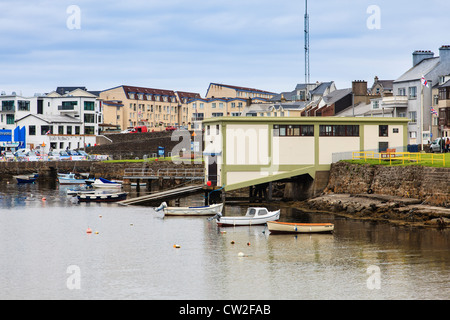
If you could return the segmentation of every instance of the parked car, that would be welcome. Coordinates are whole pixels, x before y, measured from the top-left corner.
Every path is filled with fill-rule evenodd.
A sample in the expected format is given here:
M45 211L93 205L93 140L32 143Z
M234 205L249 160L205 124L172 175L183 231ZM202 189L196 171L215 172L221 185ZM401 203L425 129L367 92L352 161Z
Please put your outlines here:
M430 152L441 152L441 139L443 138L438 138L436 139L431 143L430 148Z
M60 156L59 153L51 151L48 154L48 160L51 161L56 161L60 160Z
M59 152L60 160L70 160L70 155L68 155L68 153L64 151L61 151Z
M167 131L174 131L178 128L171 126L169 126L164 129Z
M4 158L8 161L9 161L13 160L15 156L14 155L11 151L5 151L4 154Z
M133 128L131 132L132 133L141 133L148 132L148 130L146 126L137 126Z
M26 154L32 150L29 149L19 149L13 154L17 157L26 157Z
M128 128L120 132L123 134L126 133L131 133L133 130L133 128Z

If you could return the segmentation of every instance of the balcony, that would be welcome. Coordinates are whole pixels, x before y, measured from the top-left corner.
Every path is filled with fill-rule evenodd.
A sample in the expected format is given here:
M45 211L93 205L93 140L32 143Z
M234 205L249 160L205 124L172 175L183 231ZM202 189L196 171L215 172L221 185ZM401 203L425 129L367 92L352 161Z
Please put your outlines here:
M62 105L58 105L58 111L69 112L73 112L77 111L75 110L75 106L72 105L68 106Z
M381 102L381 106L387 108L387 107L392 108L406 108L408 105L408 97L406 96L384 96Z

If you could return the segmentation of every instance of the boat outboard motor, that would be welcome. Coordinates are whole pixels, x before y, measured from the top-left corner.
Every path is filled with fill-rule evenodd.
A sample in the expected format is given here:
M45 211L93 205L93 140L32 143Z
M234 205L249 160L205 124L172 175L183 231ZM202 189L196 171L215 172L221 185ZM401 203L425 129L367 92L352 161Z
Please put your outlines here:
M221 212L217 213L215 216L208 218L208 221L211 221L215 219L218 221L220 221L220 217L222 217L222 216Z
M166 202L162 202L160 206L157 208L155 208L155 211L158 212L162 210L163 210L163 209L168 207Z

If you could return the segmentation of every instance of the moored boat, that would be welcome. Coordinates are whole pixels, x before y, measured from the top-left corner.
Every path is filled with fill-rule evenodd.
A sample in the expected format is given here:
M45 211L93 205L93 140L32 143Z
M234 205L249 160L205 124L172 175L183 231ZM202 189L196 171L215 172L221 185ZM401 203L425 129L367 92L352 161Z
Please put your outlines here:
M74 174L76 173L60 174L59 172L58 177L58 182L63 185L78 184L85 184L86 180L79 175Z
M166 216L204 216L220 214L223 208L223 203L206 206L188 207L168 207L166 202L164 202L155 210L158 211L163 210Z
M328 223L293 223L272 221L268 221L267 224L269 230L271 234L282 233L329 233L333 232L334 228L334 224Z
M121 183L115 182L102 178L97 178L99 179L95 179L95 180L91 185L95 188L101 188L110 189L121 188L122 186L122 184Z
M90 191L86 191L78 193L77 197L80 202L114 202L124 200L127 198L127 192L114 192L108 193L110 192L101 193L93 191L89 192Z
M252 207L248 208L245 216L226 216L218 215L216 218L216 222L218 226L241 226L262 225L270 221L274 221L279 219L280 215L280 210L272 211L268 211L267 208L259 207Z
M18 175L13 177L18 181L16 182L20 184L27 183L34 183L36 180L38 176L37 174L33 174L29 175Z

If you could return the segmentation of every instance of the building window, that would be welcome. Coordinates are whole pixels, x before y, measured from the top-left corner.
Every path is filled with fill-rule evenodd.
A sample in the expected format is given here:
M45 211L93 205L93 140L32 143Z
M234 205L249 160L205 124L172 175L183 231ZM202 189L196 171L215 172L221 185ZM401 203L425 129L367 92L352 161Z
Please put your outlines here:
M388 137L388 125L379 125L379 137Z
M6 123L9 124L15 124L15 115L13 114L7 114L6 117Z
M58 134L62 135L63 133L64 135L64 126L58 126Z
M223 113L212 113L212 117L222 117L223 115Z
M411 121L410 123L416 123L417 121L417 112L415 111L411 111L413 112L409 112L409 117Z
M406 88L399 88L398 91L398 96L406 96Z
M212 108L216 108L216 103L212 103Z
M90 135L94 135L95 133L95 127L91 126L85 126L85 130L84 128L85 134Z
M95 115L93 114L84 114L84 122L87 123L95 123Z
M379 100L373 100L373 109L379 109Z
M321 136L349 136L358 137L359 135L359 125L320 125L319 128L320 129L319 134Z
M67 126L67 130L66 128L67 132L67 134L70 135L72 134L72 126Z
M312 125L274 125L273 128L273 136L282 136L280 137L287 136L314 136L314 126Z
M95 111L95 103L91 101L85 101L84 104L84 110L91 111Z
M30 125L29 128L29 133L30 137L32 134L32 136L36 135L36 126L34 125Z
M60 110L74 110L76 105L77 105L77 101L64 101L63 100L62 105Z
M30 101L26 101L20 100L18 102L18 111L30 111Z
M53 126L52 126L45 125L41 126L41 135L45 136L48 132L48 134L53 134Z
M409 99L416 99L417 95L417 87L409 87Z
M15 111L14 108L14 101L2 101L2 111Z
M399 133L399 128L393 128L393 133Z

